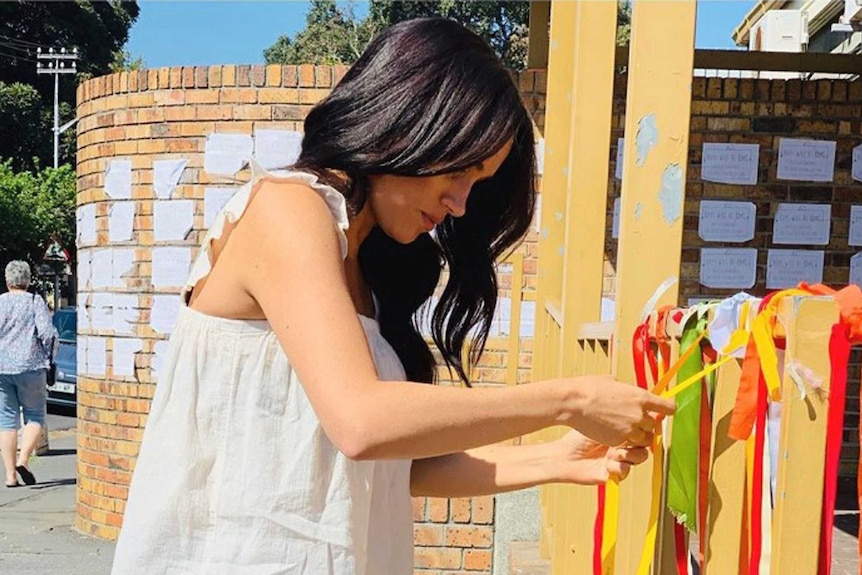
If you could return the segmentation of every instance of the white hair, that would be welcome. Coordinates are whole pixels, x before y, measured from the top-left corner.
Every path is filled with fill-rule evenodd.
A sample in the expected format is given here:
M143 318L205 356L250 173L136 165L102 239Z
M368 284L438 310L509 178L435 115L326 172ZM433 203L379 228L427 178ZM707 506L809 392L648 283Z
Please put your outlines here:
M26 289L29 287L31 280L31 271L28 263L20 260L16 260L8 263L5 269L5 279L8 287Z

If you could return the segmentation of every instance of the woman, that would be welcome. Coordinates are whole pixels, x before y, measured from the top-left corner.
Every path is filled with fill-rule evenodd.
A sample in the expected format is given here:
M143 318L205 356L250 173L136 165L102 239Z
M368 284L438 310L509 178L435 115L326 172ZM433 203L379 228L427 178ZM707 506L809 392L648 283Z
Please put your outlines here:
M496 304L495 260L522 239L533 216L534 158L532 125L509 75L481 38L449 20L423 19L397 24L375 39L334 90L306 118L302 153L294 170L276 177L253 169L252 181L233 197L210 230L183 294L183 307L153 401L115 556L114 573L271 573L399 575L413 573L411 495L460 496L495 493L551 481L600 482L645 459L657 413L671 413L673 404L605 377L563 379L501 389L468 389L431 385L435 370L434 358L416 328L415 313L430 296L445 262L450 276L432 318L433 338L446 364L467 381L459 353L470 335L473 361L478 359ZM561 441L541 446L509 447L491 445L556 423L579 429Z
M5 267L5 278L8 291L0 296L0 443L6 475L6 487L18 487L18 474L25 485L36 484L36 479L28 466L29 458L36 448L40 437L46 414L47 387L46 376L57 340L57 333L52 324L50 313L44 300L40 297L27 291L30 285L31 275L29 264L23 261L12 261ZM20 452L16 455L18 448L18 434L22 413L25 424Z

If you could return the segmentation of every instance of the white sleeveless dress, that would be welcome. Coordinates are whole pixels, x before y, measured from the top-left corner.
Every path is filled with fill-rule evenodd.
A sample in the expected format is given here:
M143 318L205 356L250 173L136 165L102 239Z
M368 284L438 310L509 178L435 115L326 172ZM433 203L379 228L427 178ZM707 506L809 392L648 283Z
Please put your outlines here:
M183 292L183 304L159 378L130 489L124 521L116 548L112 574L290 575L407 575L413 573L412 507L409 492L410 461L353 461L344 456L329 440L272 329L266 321L224 319L206 315L186 307L186 295L210 270L210 241L221 235L226 221L236 222L245 211L254 183L265 174L257 168L251 182L241 188L220 213L207 235ZM381 380L404 380L405 374L398 357L380 333L376 320L359 316ZM346 253L347 212L343 196L303 172L274 172L275 176L305 184L319 192L331 209Z

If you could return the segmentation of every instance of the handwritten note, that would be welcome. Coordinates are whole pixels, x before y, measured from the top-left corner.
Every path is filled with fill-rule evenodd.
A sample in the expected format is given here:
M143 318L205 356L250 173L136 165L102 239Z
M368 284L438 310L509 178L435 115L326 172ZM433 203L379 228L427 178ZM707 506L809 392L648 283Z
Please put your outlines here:
M862 287L862 252L852 255L850 262L850 268L849 283L852 283Z
M766 289L782 289L795 286L802 281L810 283L822 283L824 258L824 251L816 250L770 249L768 252L766 282Z
M135 202L116 202L110 207L109 220L109 242L118 242L127 241L132 240L135 210Z
M205 206L204 211L205 227L209 229L217 216L230 199L236 192L238 188L212 187L205 188L204 201Z
M831 204L795 204L785 203L778 206L774 219L773 244L825 245L829 243L831 216Z
M191 229L193 224L194 206L194 200L166 200L154 202L153 209L154 241L179 241L184 240Z
M137 296L133 294L112 294L112 328L115 334L133 335L139 316L138 301Z
M836 147L836 142L820 140L780 138L777 173L777 179L788 180L823 182L833 182Z
M87 338L86 366L87 370L86 373L91 376L104 376L106 371L106 338L102 337L95 337L91 336Z
M152 283L155 288L183 286L187 278L191 264L191 249L182 247L157 247L152 250Z
M706 181L730 184L752 185L757 183L759 152L759 144L752 144L703 143L702 156L701 178Z
M284 169L294 164L300 156L303 133L295 131L272 129L255 129L254 134L254 159L265 169Z
M135 259L135 252L134 248L114 248L112 254L111 285L115 287L122 287L127 274L131 272Z
M251 135L234 133L215 133L208 135L205 146L204 165L205 171L211 174L222 175L234 175L253 156L254 142Z
M135 354L142 350L142 341L139 339L135 339L113 338L112 363L113 374L116 376L133 376L135 372Z
M862 205L851 205L848 245L853 246L858 246L862 245Z
M544 171L545 147L545 142L544 138L539 138L536 142L536 150L537 174L541 176Z
M91 274L92 251L85 249L79 249L77 255L78 259L77 264L77 273L76 271L78 290L79 292L88 290L90 286Z
M111 293L93 293L91 300L91 316L92 328L97 331L106 330L110 330L113 326L112 318Z
M751 202L708 200L700 201L698 233L701 238L706 241L735 242L745 242L754 239L756 218L756 205Z
M186 159L169 159L165 160L157 160L153 162L153 188L158 199L169 199L179 180L188 162Z
M94 289L109 287L113 285L112 276L112 262L113 250L109 249L100 249L92 252L91 277L91 282Z
M854 180L862 182L862 144L853 148L852 157L852 177Z
M97 241L96 220L96 204L88 204L78 208L76 216L77 237L78 245L92 244Z
M131 171L132 165L130 160L111 160L104 175L104 188L106 193L113 199L127 199L131 198L131 190L132 180Z
M169 341L156 341L153 347L153 354L151 366L152 375L158 377L162 370L169 350Z
M153 301L150 316L150 324L151 328L160 333L165 334L171 333L179 315L181 301L179 295L161 295L157 294L153 296Z
M620 221L621 207L621 198L615 198L613 203L612 224L612 238L618 238L619 236Z
M624 158L625 138L618 138L616 154L615 171L615 179L620 180L622 179L623 172Z
M715 288L739 288L746 289L754 286L756 279L757 249L753 248L703 248L701 252L700 271L700 283L706 287Z

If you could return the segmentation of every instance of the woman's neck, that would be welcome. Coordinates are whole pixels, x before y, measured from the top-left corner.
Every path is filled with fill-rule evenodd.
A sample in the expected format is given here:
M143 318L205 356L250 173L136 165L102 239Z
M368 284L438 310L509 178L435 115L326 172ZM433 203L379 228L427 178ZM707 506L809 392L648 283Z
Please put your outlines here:
M376 222L372 210L367 200L361 211L350 219L350 224L346 234L348 242L348 247L347 260L357 260L359 251L361 245L370 233Z
M23 288L7 286L8 291L12 293L25 293L27 290Z

